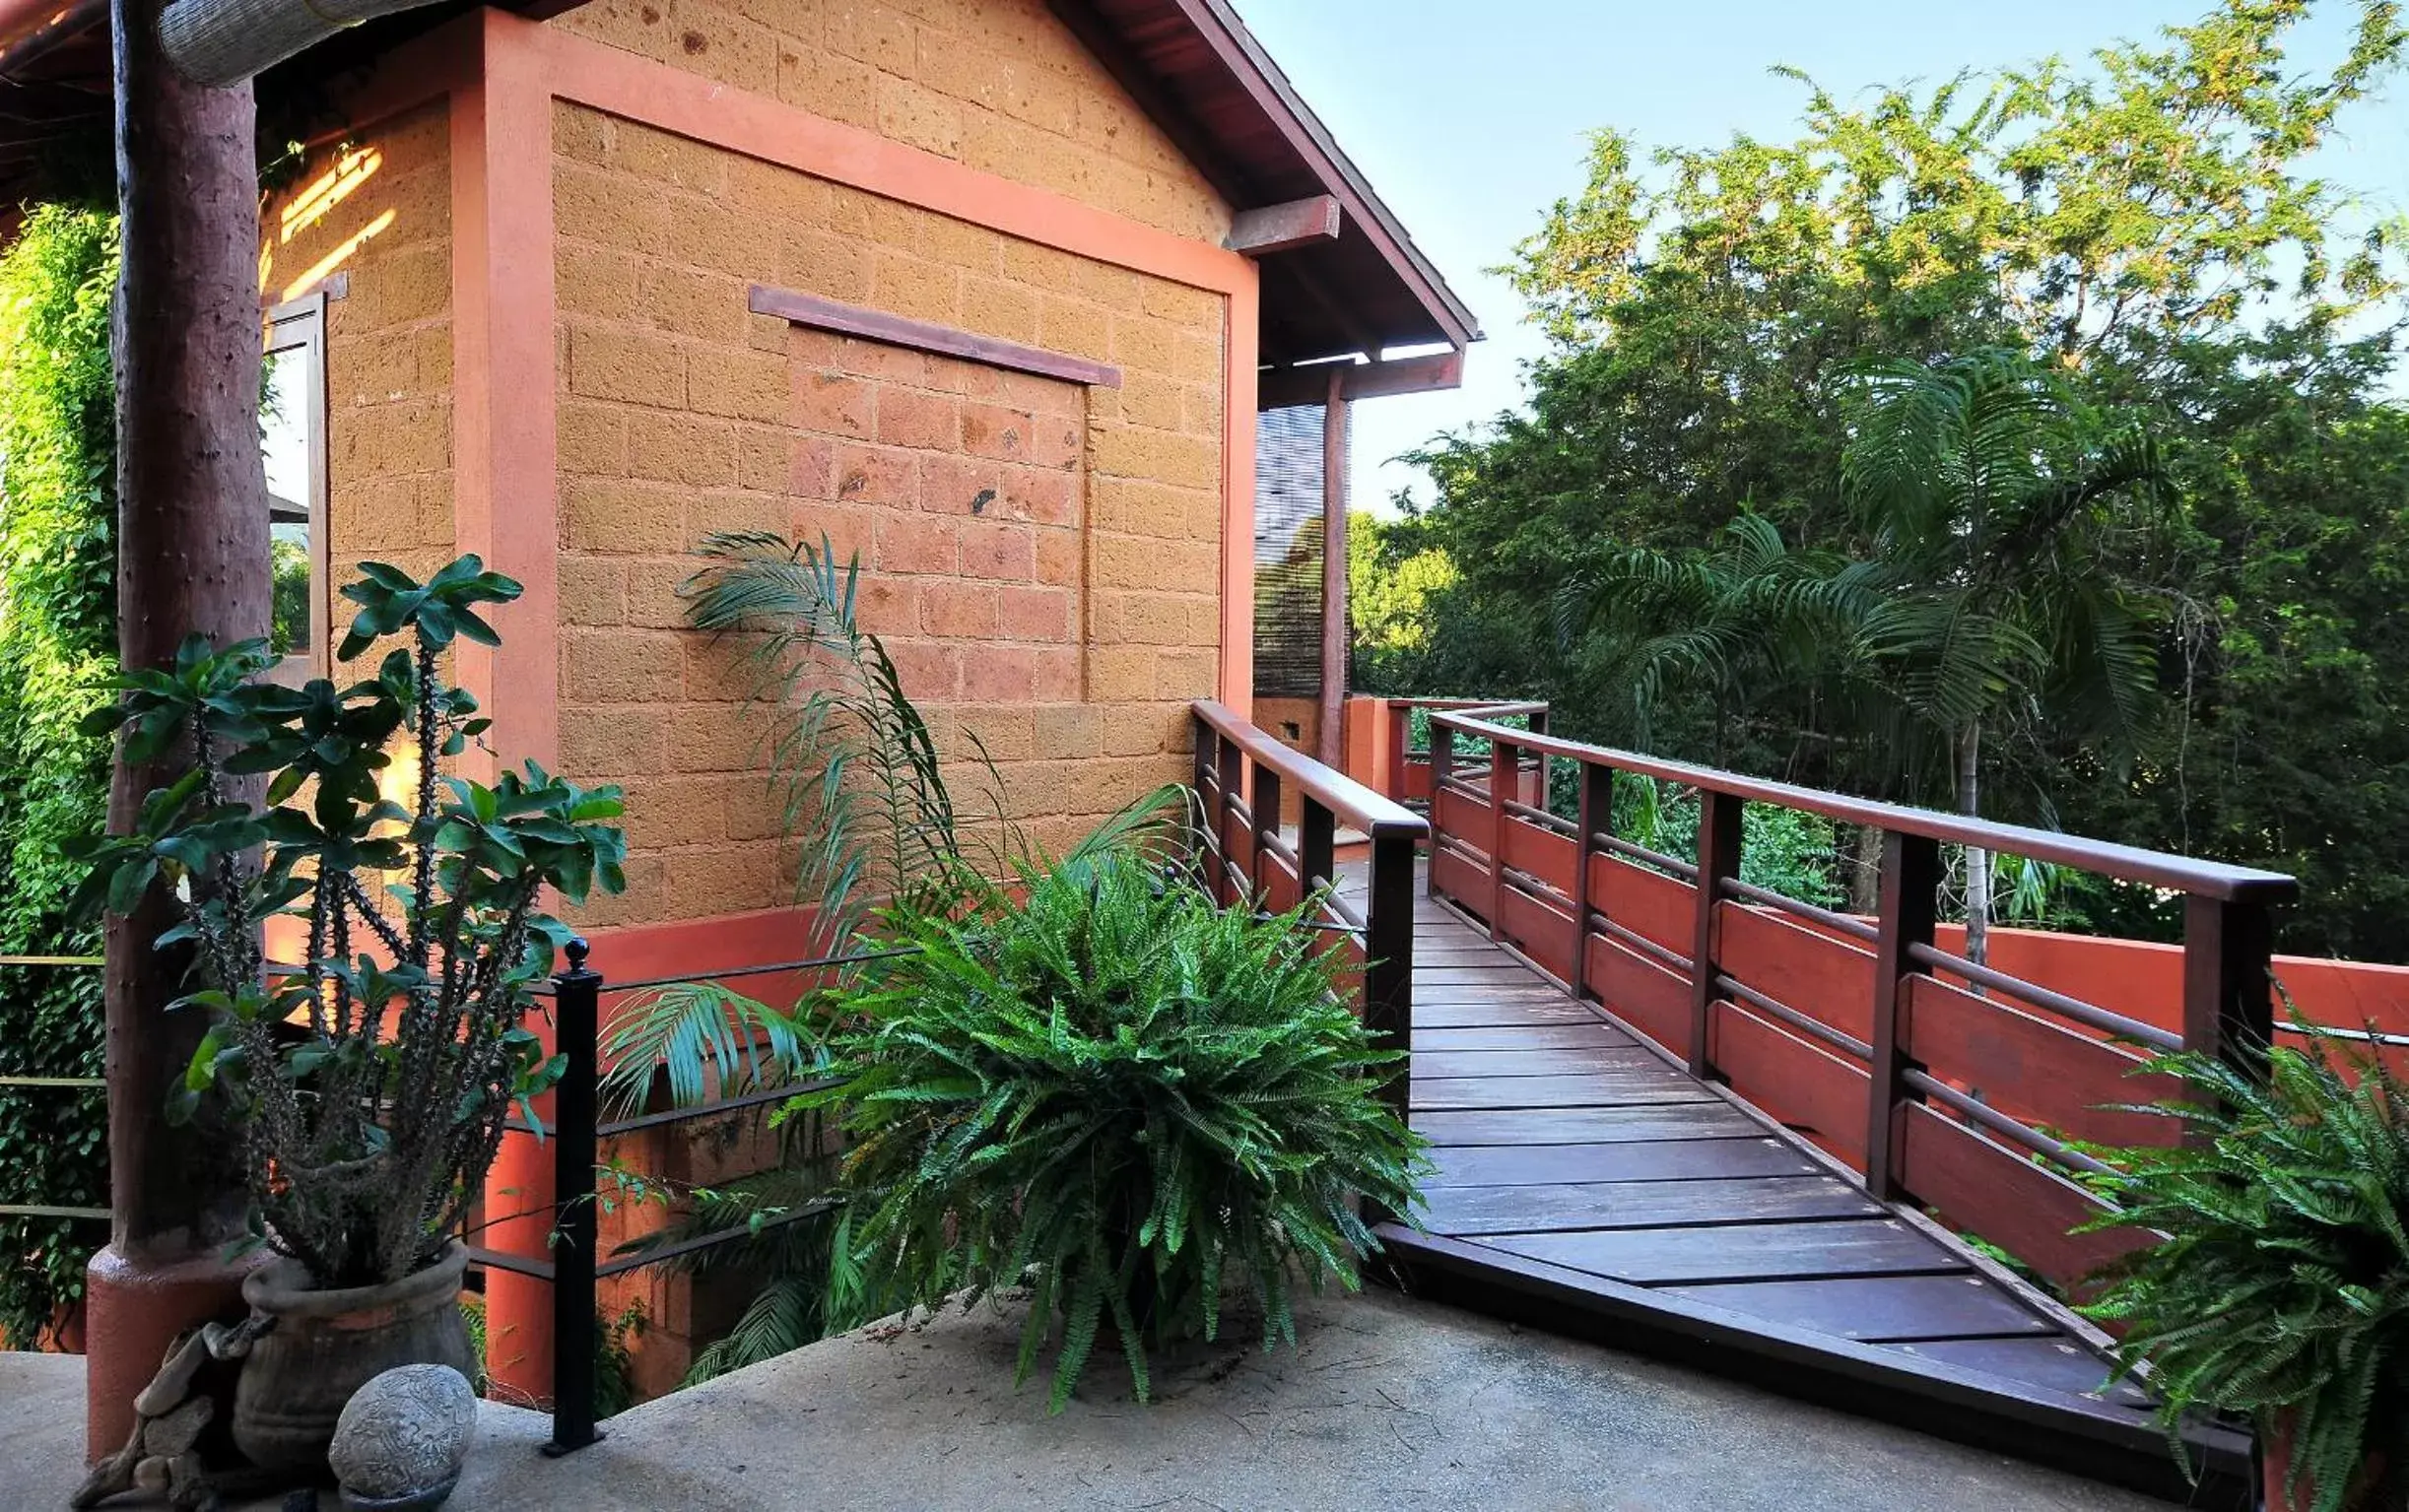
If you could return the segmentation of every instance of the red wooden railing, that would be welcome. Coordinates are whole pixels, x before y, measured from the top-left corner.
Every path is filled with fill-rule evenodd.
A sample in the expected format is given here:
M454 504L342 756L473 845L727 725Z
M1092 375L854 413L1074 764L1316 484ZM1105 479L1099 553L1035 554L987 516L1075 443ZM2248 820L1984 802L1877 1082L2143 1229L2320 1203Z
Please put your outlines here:
M2096 1163L2063 1141L2143 1142L2173 1138L2169 1122L2103 1110L2101 1103L2143 1101L2162 1089L2130 1075L2146 1052L2184 1045L2244 1059L2272 1033L2268 910L2297 889L2281 875L1808 789L1550 737L1540 705L1432 709L1430 890L1485 921L1492 934L1579 996L1595 999L1683 1063L1819 1144L1883 1199L1925 1205L2058 1282L2069 1284L2132 1241L2115 1233L2068 1234L2101 1210L2066 1174ZM1936 917L1945 844L2014 853L2181 894L2186 901L2179 1029L2146 1021L1945 951ZM1739 878L1745 808L1773 805L1883 831L1881 906L1873 919L1842 914L1749 885ZM1696 859L1665 855L1613 833L1612 775L1620 770L1696 790L1702 807ZM1545 808L1548 768L1569 761L1579 771L1578 818L1568 822ZM1459 770L1457 742L1482 742L1485 759ZM1529 731L1501 720L1531 715Z
M1221 703L1201 699L1191 708L1194 728L1195 857L1205 882L1225 907L1248 901L1259 908L1284 912L1319 891L1313 924L1329 931L1353 971L1363 1020L1383 1047L1410 1054L1415 853L1430 831L1425 820L1346 775L1285 746ZM1361 911L1337 894L1336 839L1341 825L1362 833L1368 846L1368 880ZM1293 842L1282 831L1283 791L1296 796L1301 820ZM1402 1069L1389 1085L1401 1113L1408 1093L1408 1076Z

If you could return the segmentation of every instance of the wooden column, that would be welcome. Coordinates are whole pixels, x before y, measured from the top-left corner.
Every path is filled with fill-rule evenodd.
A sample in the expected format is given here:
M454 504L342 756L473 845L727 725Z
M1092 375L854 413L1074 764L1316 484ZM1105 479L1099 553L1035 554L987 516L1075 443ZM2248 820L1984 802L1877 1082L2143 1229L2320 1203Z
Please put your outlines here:
M1344 754L1342 724L1348 673L1349 647L1346 488L1348 403L1342 381L1349 364L1332 363L1324 412L1323 478L1323 562L1317 757L1334 768L1343 765Z
M1442 844L1441 806L1444 785L1451 773L1453 731L1434 718L1430 725L1430 760L1431 782L1429 806L1430 864L1426 886L1427 894L1435 898L1444 895L1439 881Z
M1486 847L1490 851L1488 917L1490 938L1494 942L1504 941L1503 903L1507 890L1506 853L1506 839L1511 822L1506 807L1518 790L1518 750L1500 738L1492 737L1488 791L1490 829Z
M1899 1109L1909 1093L1903 1075L1910 1066L1900 1045L1901 1014L1907 976L1916 969L1910 951L1933 940L1942 864L1938 841L1894 830L1884 834L1872 1018L1866 1177L1868 1194L1886 1203L1903 1196L1895 1177L1900 1132Z
M1577 1001L1582 998L1587 986L1587 942L1591 912L1596 911L1591 883L1592 859L1596 852L1594 836L1602 830L1612 832L1612 768L1584 760L1579 763L1580 780L1573 897L1575 928L1569 981L1570 994Z
M1715 981L1720 969L1716 957L1715 910L1722 894L1722 879L1738 874L1741 858L1741 799L1702 788L1698 841L1693 964L1693 1006L1687 1059L1689 1072L1702 1078L1711 1075L1709 1032L1712 1006L1719 994Z

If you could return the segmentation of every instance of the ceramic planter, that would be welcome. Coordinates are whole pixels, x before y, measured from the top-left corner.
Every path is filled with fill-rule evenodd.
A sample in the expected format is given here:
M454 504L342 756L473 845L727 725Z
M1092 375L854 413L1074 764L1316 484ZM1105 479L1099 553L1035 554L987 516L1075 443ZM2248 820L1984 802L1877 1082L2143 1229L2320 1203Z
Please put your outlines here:
M454 1240L432 1265L400 1281L373 1286L325 1290L310 1288L305 1269L289 1258L267 1265L244 1280L243 1296L256 1312L275 1319L275 1326L254 1344L238 1380L232 1431L236 1445L254 1463L271 1469L322 1468L343 1408L359 1388L386 1369L414 1363L445 1364L473 1378L475 1365L457 1299L469 1253Z

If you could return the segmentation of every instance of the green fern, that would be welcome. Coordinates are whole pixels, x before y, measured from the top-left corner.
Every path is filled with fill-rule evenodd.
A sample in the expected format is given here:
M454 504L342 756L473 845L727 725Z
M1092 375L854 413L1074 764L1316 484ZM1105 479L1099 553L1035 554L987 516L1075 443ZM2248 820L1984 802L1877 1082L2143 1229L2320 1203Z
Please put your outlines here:
M1241 1285L1262 1314L1264 1347L1294 1338L1291 1283L1359 1285L1358 1261L1377 1247L1354 1201L1404 1215L1416 1207L1421 1145L1378 1095L1399 1057L1373 1048L1334 988L1334 960L1295 913L1264 921L1217 908L1209 897L1126 852L1106 852L1076 867L1022 867L1011 889L964 878L969 906L949 913L888 912L888 931L918 953L879 963L856 988L819 1001L832 1059L850 1085L796 1099L789 1111L835 1107L850 1140L839 1182L852 1201L851 1257L893 1302L936 1307L958 1292L970 1299L1028 1281L1034 1288L1018 1368L1026 1379L1059 1317L1051 1406L1061 1408L1110 1320L1140 1401L1149 1397L1148 1351L1179 1338L1218 1337L1227 1285Z
M2293 1445L2287 1495L2310 1490L2313 1512L2343 1512L2363 1490L2361 1469L2372 1452L2393 1467L2409 1466L2409 1122L2402 1121L2404 1086L2374 1055L2343 1052L2337 1039L2294 1017L2308 1050L2279 1045L2266 1052L2263 1082L2208 1055L2177 1052L2153 1059L2143 1070L2179 1080L2185 1092L2179 1104L2134 1109L2191 1121L2192 1139L2179 1147L2102 1150L2116 1167L2085 1180L2117 1210L2088 1227L2156 1230L2163 1241L2131 1252L2100 1274L2106 1287L2085 1312L2126 1328L2116 1355L2123 1372L2146 1369L2177 1455L2183 1419L2204 1408L2248 1414L2264 1435L2289 1425Z

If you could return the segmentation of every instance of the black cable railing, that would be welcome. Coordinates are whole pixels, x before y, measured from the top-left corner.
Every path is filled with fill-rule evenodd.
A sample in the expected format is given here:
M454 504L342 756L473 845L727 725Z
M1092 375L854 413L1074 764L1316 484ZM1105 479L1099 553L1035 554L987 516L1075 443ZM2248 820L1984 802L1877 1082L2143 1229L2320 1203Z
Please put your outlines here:
M53 1218L104 1222L112 1216L109 1208L63 1205L35 1202L0 1202L0 1217ZM70 1092L106 1088L103 1078L33 1075L0 1075L0 1088ZM0 954L0 968L99 968L103 964L102 957L65 954Z

